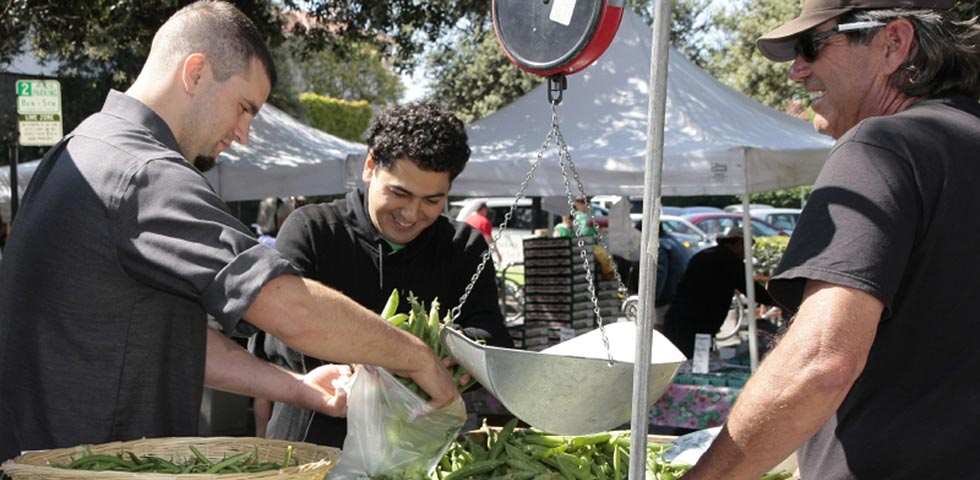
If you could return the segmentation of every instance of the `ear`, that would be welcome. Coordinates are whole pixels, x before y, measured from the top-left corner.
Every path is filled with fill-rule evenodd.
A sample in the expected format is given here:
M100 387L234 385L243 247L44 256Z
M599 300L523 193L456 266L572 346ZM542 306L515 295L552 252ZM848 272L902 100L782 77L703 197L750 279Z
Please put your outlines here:
M883 42L884 54L884 73L888 75L892 75L907 63L913 51L913 44L915 37L915 27L908 19L900 18L891 21L884 27L879 35Z
M365 183L369 183L370 182L376 168L376 164L373 157L373 152L369 150L368 154L367 154L362 174L362 178Z
M190 95L194 95L200 86L208 66L205 55L201 53L194 53L186 57L182 65L181 74L181 79L185 92Z

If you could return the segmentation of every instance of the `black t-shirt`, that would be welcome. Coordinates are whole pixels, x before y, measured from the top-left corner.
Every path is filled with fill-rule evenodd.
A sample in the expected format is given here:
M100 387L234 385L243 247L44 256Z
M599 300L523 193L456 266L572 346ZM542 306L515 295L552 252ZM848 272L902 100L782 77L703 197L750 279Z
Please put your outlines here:
M980 107L975 100L956 97L921 101L899 114L865 120L846 133L833 148L769 289L775 300L792 309L798 308L806 278L861 289L883 302L885 308L864 370L835 415L801 450L802 477L824 480L849 479L976 478L974 459L980 445L980 395L978 341L980 332L980 227Z

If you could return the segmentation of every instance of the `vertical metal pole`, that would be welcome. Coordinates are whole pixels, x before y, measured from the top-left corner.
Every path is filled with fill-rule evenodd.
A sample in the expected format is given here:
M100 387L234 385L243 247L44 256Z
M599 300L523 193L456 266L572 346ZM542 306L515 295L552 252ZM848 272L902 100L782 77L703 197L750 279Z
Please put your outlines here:
M643 226L641 248L639 293L640 297L637 330L633 383L633 398L631 422L631 448L629 478L638 479L646 478L647 436L649 423L648 400L648 384L653 332L657 260L663 162L663 152L669 48L669 26L672 4L671 0L660 0L655 3L653 31L651 49L647 144L644 181Z
M745 183L745 194L743 198L743 237L745 261L744 262L746 287L747 307L745 313L748 317L750 362L751 372L755 372L758 367L758 342L756 318L755 287L752 239L752 227L750 211L750 183L748 161L743 150L743 164Z

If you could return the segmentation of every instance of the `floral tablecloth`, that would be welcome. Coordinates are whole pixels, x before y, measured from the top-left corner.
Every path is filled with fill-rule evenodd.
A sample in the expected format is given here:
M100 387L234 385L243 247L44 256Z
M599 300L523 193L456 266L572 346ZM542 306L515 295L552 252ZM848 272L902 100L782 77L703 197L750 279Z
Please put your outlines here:
M675 383L670 385L664 395L657 402L650 414L650 425L695 429L703 429L721 425L726 419L741 389L733 387L679 384ZM493 415L509 415L508 411L495 397L485 390L480 389L462 394L468 413L481 417Z
M726 419L741 390L740 388L720 386L702 385L691 385L674 383L670 385L665 393L656 403L650 415L650 425L685 428L698 430L722 425Z

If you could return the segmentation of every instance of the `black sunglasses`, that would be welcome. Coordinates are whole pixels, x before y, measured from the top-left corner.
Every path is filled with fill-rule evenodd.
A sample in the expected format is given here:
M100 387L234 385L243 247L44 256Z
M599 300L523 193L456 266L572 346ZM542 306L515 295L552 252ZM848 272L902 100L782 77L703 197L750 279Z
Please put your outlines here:
M885 23L876 21L863 21L858 22L839 24L826 31L814 34L809 32L801 34L794 45L794 53L809 62L815 61L820 49L820 42L836 35L854 31L869 29L880 27L885 25Z

